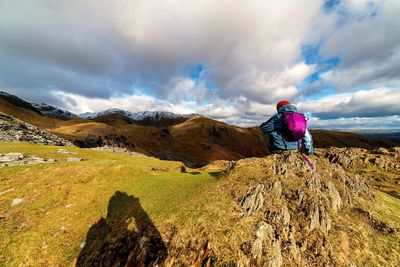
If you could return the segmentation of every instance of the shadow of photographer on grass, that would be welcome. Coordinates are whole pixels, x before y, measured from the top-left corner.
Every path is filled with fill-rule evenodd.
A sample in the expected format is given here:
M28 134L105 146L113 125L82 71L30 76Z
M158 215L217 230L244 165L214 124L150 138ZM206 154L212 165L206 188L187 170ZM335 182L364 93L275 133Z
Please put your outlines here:
M148 215L141 206L139 199L131 195L117 191L109 200L108 210L106 218L100 218L98 222L90 227L86 238L85 245L82 249L77 259L76 266L80 267L87 266L125 266L129 267L138 266L149 266L163 263L167 256L167 249L159 232Z

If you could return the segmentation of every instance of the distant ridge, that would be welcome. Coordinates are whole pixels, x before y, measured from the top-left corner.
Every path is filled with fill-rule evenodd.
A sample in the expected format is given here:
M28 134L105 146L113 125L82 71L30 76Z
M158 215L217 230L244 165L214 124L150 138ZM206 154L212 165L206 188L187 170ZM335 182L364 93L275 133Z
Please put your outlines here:
M235 160L252 157L263 157L270 153L267 148L266 137L258 127L246 128L231 125L196 114L183 115L159 111L131 112L119 109L112 109L101 112L86 113L68 120L75 114L63 112L52 106L43 104L34 106L35 105L3 92L0 101L0 112L11 115L15 117L72 142L80 147L116 146L159 158L184 162L188 166L203 166L214 160ZM311 130L316 148L343 147L354 147L372 150L380 147L389 148L398 146L397 143L384 139L367 137L359 134L340 131Z
M39 103L30 103L38 110L39 110L41 114L47 117L54 118L62 119L63 120L67 120L75 118L79 117L78 116L66 110L50 105L43 103L37 104Z
M64 120L68 120L76 118L80 118L92 120L102 117L116 114L123 116L136 123L150 125L170 125L182 122L198 115L199 114L179 114L163 111L152 111L132 112L116 108L106 110L99 112L88 112L78 115L75 114L67 110L51 105L44 103L36 103L27 101L3 91L0 91L0 97L15 106L27 109L35 112L46 117Z
M3 91L0 91L0 98L1 98L7 101L15 106L27 109L35 112L39 114L42 114L39 110L30 103L18 97L7 93Z
M43 103L37 104L39 103L29 102L24 100L16 96L7 93L2 91L0 91L0 98L1 98L14 105L15 106L30 110L35 112L41 115L51 118L55 118L65 120L76 118L78 116L66 110L50 105Z
M178 114L170 112L160 111L154 111L132 112L116 108L112 108L114 109L110 109L100 112L91 112L83 113L78 116L85 119L89 119L93 120L101 117L113 115L120 115L127 118L136 123L143 124L155 125L166 124L174 124L182 122L193 117L198 116L198 114Z

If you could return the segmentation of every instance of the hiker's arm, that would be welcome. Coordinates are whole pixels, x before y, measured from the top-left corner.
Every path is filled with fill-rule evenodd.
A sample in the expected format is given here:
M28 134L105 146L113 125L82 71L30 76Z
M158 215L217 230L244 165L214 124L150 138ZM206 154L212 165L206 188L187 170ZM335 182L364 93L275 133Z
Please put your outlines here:
M278 117L279 116L275 115L274 116L269 119L269 120L265 122L260 125L260 128L263 132L268 133L274 131L275 126L274 128L274 126L276 121L277 121Z
M307 128L306 133L302 140L307 154L310 155L312 155L314 151L313 146L313 141L312 137L310 133Z

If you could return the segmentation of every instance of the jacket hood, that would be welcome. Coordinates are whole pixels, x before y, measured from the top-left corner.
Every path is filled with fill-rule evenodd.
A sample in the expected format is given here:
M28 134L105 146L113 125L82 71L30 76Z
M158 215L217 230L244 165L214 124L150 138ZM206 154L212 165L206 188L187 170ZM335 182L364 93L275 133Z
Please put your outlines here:
M278 112L280 113L289 112L297 112L297 107L291 104L287 104L289 105L285 105L279 108Z

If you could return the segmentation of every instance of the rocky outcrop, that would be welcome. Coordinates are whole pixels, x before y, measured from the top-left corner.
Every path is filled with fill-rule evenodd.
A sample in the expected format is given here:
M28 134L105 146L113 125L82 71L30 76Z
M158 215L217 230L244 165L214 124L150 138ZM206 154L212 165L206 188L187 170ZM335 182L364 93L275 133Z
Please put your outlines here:
M4 167L14 165L36 164L43 163L52 163L56 161L55 159L45 159L40 157L34 156L25 156L21 153L17 152L12 152L14 153L0 154L0 167Z
M315 165L314 171L310 168L299 153L288 153L267 156L263 158L251 158L235 161L226 161L218 178L220 183L211 190L214 197L206 196L211 199L223 199L222 194L235 203L230 206L226 201L220 209L211 204L203 208L215 217L215 223L206 220L211 217L199 218L199 232L183 238L174 237L178 241L172 241L169 250L171 259L178 265L187 266L196 259L195 266L241 266L269 266L273 267L288 266L355 266L347 247L337 248L342 236L351 239L354 234L354 229L347 225L348 220L356 219L360 227L366 227L380 234L394 238L400 230L396 226L372 215L366 209L376 201L373 192L374 180L363 169L371 169L381 171L388 170L392 171L392 177L400 177L396 167L400 162L400 149L395 148L370 151L363 149L331 148L316 150L316 155L308 157ZM212 243L203 251L200 244L209 241ZM338 255L339 249L344 249L343 254ZM379 177L384 174L379 171ZM359 245L356 249L361 250Z
M74 146L71 142L49 133L37 127L22 121L12 116L0 113L0 142L27 142L31 143L40 144L62 146Z
M322 156L328 159L330 163L342 166L346 170L353 168L367 167L369 165L376 167L383 170L400 170L400 153L399 148L394 147L389 149L381 148L371 151L364 149L331 148L327 150L321 150L321 156Z
M263 208L264 202L264 193L265 195L264 188L264 184L260 184L253 188L250 188L245 194L240 202L240 204L244 211L243 215L245 214L249 215L255 211L257 211Z
M274 155L259 159L247 159L238 161L235 167L225 176L231 183L237 179L243 180L247 175L254 174L253 178L249 180L249 185L244 188L238 182L232 190L232 195L238 196L238 203L242 210L239 215L242 220L254 218L258 222L254 228L254 236L250 243L250 249L244 250L247 259L241 261L242 266L320 266L335 265L331 255L331 246L328 241L328 235L332 229L334 221L334 215L344 206L352 206L357 198L361 197L365 199L374 200L371 187L365 178L360 175L351 173L345 170L363 162L358 153L364 153L364 150L354 149L343 150L339 153L333 150L317 151L321 156L311 158L316 164L316 170L312 171L298 153L286 153L282 155ZM388 233L392 228L382 226ZM241 190L242 195L238 194Z

